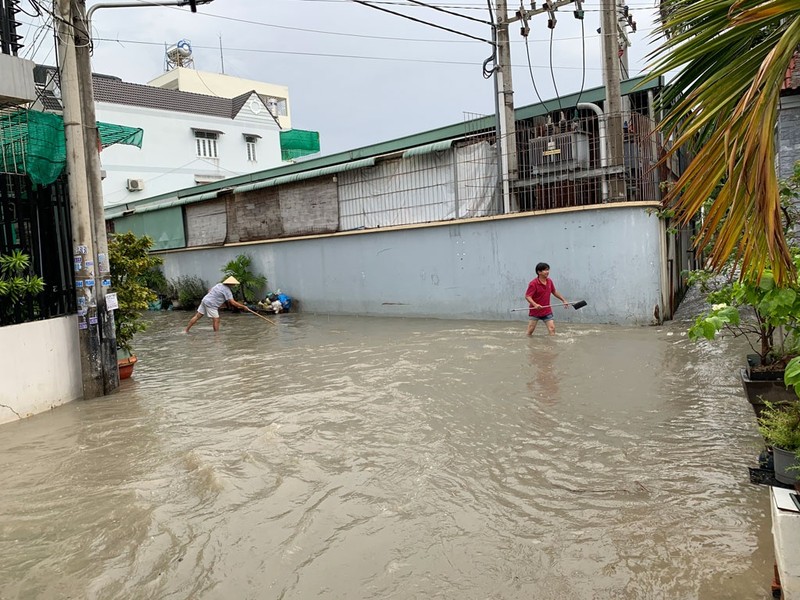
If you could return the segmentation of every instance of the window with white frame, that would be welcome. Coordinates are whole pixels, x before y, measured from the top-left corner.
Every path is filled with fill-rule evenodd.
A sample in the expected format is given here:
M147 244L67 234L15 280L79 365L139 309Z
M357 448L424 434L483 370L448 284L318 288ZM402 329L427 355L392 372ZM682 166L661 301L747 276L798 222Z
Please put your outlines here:
M260 96L266 105L271 114L275 117L284 116L288 116L288 103L286 98L271 96L266 96L260 94Z
M198 157L205 158L218 158L218 145L219 133L210 131L195 130L194 133L196 144L196 153Z
M244 137L246 145L247 159L250 162L257 162L256 147L258 136L252 135L245 135Z

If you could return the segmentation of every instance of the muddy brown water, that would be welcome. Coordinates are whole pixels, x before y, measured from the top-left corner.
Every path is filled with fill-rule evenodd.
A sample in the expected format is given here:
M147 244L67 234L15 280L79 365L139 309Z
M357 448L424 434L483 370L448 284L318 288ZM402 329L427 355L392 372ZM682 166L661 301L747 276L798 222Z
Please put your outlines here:
M181 332L189 313L149 313L150 330L136 339L140 361L133 376L113 397L77 402L0 428L0 599L429 599L689 599L768 598L773 558L767 488L748 483L747 466L753 464L760 445L753 415L734 374L746 349L737 340L696 344L685 339L685 322L639 328L559 324L559 335L549 339L541 327L531 339L524 337L524 316L516 323L282 315L274 327L251 315L224 315L218 335L204 319L187 336Z

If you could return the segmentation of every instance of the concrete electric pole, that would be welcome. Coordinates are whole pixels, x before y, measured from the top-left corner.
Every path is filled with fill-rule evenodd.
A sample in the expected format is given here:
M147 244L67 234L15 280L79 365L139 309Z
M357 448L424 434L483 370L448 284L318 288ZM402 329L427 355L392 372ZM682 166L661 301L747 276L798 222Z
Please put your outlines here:
M497 0L496 15L496 34L495 38L497 54L497 62L495 70L495 89L498 96L497 101L499 125L499 136L501 185L504 213L516 212L520 209L512 190L512 186L518 175L515 115L513 93L509 31L509 20L506 0Z
M83 125L83 136L85 151L85 167L88 184L89 200L96 256L95 263L96 282L94 287L96 298L98 324L100 328L101 352L104 392L111 393L119 387L119 372L118 368L114 313L106 308L106 293L111 278L104 210L100 156L100 142L95 109L90 56L91 46L91 34L86 17L86 7L85 0L74 0L73 9L73 22L76 42L76 56Z
M57 0L58 16L58 49L60 64L60 84L63 106L63 115L66 144L66 168L70 201L74 267L77 303L82 384L84 400L104 395L104 381L100 331L97 310L94 227L89 199L89 185L86 168L86 155L83 132L84 124L81 109L81 100L75 42L74 11L73 0Z
M613 202L626 200L626 192L624 174L624 157L623 116L620 77L620 51L618 28L617 5L616 0L601 0L601 33L603 56L603 76L606 95L605 111L606 115L607 157L609 189L609 201Z
M106 290L110 284L110 264L104 214L100 157L100 143L96 120L91 64L91 15L96 9L151 6L189 6L194 13L197 5L209 3L213 0L170 0L143 5L139 2L96 3L87 12L85 0L56 0L58 15L58 47L60 63L60 84L62 96L67 155L67 175L70 200L82 376L84 398L89 399L113 392L120 385L113 311L107 310Z

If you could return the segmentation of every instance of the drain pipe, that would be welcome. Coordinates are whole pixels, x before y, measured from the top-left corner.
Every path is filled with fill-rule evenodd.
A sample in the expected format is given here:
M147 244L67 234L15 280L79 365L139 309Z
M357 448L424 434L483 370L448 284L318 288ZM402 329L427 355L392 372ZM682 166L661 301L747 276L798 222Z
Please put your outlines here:
M591 103L577 103L577 109L582 110L592 110L598 115L598 127L600 142L599 146L600 154L600 164L602 172L602 202L607 204L609 196L609 188L606 170L608 164L607 157L607 152L606 127L605 116L601 108L595 104Z

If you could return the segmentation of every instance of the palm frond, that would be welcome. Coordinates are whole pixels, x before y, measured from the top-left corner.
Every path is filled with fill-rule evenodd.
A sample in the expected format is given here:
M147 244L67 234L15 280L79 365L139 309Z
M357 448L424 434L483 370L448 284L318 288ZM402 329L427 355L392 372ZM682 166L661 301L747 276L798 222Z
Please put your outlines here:
M664 201L684 224L692 220L716 191L716 195L708 209L695 243L699 250L710 248L708 258L711 267L719 271L731 257L739 261L743 277L759 277L766 268L772 268L777 282L783 283L797 276L783 232L777 175L774 165L775 141L774 136L781 86L793 55L800 45L800 2L795 0L668 0L667 18L658 31L671 34L652 55L652 78L678 71L661 100L668 112L660 126L665 135L676 137L668 156L683 149L693 151L696 155Z

